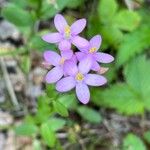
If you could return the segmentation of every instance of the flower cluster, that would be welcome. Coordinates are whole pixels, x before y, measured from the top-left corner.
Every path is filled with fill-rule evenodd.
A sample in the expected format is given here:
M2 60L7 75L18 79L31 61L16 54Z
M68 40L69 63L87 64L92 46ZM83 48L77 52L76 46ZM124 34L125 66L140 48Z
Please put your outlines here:
M88 86L100 86L104 85L107 81L106 78L101 75L92 73L88 73L90 72L90 70L97 72L99 71L101 67L99 63L109 63L113 61L115 59L110 55L102 52L98 52L99 47L100 49L101 42L102 40L100 35L95 36L89 41L79 36L79 32L80 34L86 26L86 19L80 19L76 21L70 26L69 26L67 22L63 16L59 14L57 14L54 19L55 28L59 31L55 33L50 33L43 36L42 39L47 42L49 43L53 43L57 44L60 51L60 55L54 51L48 50L44 52L44 58L46 62L46 63L50 64L54 66L47 74L45 78L46 82L49 83L56 83L56 90L60 92L66 92L71 90L75 87L77 97L81 103L86 104L89 102L90 98L90 92ZM71 48L72 44L78 48L79 52L74 52Z

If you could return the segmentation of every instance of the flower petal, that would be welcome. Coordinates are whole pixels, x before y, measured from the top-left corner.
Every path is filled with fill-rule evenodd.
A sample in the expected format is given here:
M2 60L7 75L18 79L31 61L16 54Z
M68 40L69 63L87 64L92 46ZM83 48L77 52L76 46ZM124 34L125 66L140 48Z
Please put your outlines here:
M80 49L84 49L89 46L89 42L85 39L79 36L76 36L72 38L72 42L76 47Z
M44 57L45 61L55 66L57 66L58 65L61 58L56 52L50 51L45 51L44 53Z
M82 32L86 25L86 19L80 19L76 21L71 25L71 33L74 35L76 35Z
M62 40L59 44L59 48L61 51L70 50L71 48L71 43L67 40Z
M107 82L106 78L100 75L94 74L87 74L85 77L84 82L85 80L85 83L91 86L99 86L103 85Z
M95 59L99 62L104 63L109 63L113 61L115 59L110 55L105 53L99 52L98 52L94 54Z
M76 52L75 54L78 60L79 61L80 61L85 57L85 53L81 52Z
M73 55L73 50L67 50L65 51L61 51L61 56L66 59L71 59Z
M64 31L64 29L67 25L68 26L66 19L61 15L59 14L57 14L54 19L54 23L57 30L61 33L65 32Z
M79 66L79 72L82 72L80 73L85 74L89 72L92 66L93 61L91 57L90 56L86 56L85 58L80 61Z
M48 72L45 79L47 83L54 83L61 79L61 78L63 75L63 69L60 67L54 67L53 69Z
M91 69L94 71L100 71L100 65L95 61L93 61Z
M64 64L63 69L65 73L66 74L71 76L75 76L77 74L78 70L76 62L74 59L70 59L72 60L66 60Z
M60 34L61 33L50 33L48 34L47 34L43 36L42 37L43 40L49 43L57 43L61 41L62 37Z
M90 45L92 49L93 46L94 48L95 46L97 51L100 47L102 40L101 36L99 35L94 36L90 41Z
M57 82L56 86L56 90L60 92L65 92L69 91L74 88L76 83L73 77L66 77Z
M89 102L90 98L90 94L89 89L87 85L83 83L78 83L76 86L76 93L77 97L81 103L86 104Z

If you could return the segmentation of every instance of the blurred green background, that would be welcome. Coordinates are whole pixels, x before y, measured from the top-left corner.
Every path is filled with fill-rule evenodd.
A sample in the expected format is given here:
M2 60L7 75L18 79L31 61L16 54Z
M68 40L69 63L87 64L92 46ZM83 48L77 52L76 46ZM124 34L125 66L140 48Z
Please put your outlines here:
M60 150L62 149L69 150L150 150L150 64L150 0L11 0L7 1L3 0L0 4L0 58L1 62L0 75L0 99L6 99L0 103L0 122L5 118L3 113L10 114L13 121L7 124L0 123L0 137L5 135L3 147L1 145L0 150L26 150L28 144L28 150L42 150L49 149ZM41 36L46 33L56 31L52 20L57 13L62 13L71 25L76 19L83 18L87 18L87 26L82 34L85 38L89 39L98 34L102 35L102 45L100 50L108 53L114 56L115 60L111 65L101 65L104 67L109 67L109 71L105 75L108 79L108 83L105 87L91 88L91 102L87 105L80 105L73 92L61 95L56 92L53 85L44 85L42 78L45 74L46 69L42 70L42 53L47 49L58 51L57 47L42 41ZM20 147L14 144L14 149L6 149L6 147L10 131L14 133L13 143L18 142L17 137L21 138L26 137L27 143L21 145ZM23 78L18 78L17 83L13 85L12 74L17 78L17 71L13 72L19 68L22 73ZM21 90L18 90L18 86L21 81ZM2 86L3 81L6 86ZM16 64L12 65L15 60Z

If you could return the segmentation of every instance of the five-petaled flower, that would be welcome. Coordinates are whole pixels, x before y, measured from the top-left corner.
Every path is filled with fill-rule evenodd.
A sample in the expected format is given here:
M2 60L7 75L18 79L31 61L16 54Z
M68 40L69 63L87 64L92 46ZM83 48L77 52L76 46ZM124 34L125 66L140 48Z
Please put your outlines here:
M74 88L76 89L76 93L77 97L81 103L86 104L89 102L90 98L90 92L88 86L100 86L104 85L107 81L106 78L101 75L90 73L89 74L90 70L97 71L98 71L102 74L108 70L108 68L104 70L102 66L101 69L99 63L109 63L113 61L114 59L111 55L101 52L97 52L100 47L101 43L101 36L99 35L94 36L89 42L85 39L79 36L78 34L85 28L86 24L86 20L84 19L80 19L75 22L70 26L67 23L65 19L62 15L58 14L59 15L56 15L54 19L54 23L58 32L56 33L50 33L42 37L43 40L50 43L57 43L60 50L61 55L57 54L57 53L52 51L48 51L44 52L44 57L46 65L47 67L50 63L50 65L54 66L47 74L45 78L46 82L49 83L56 83L56 90L60 92L66 92L71 90ZM80 52L73 53L73 50L71 50L71 44L75 45L80 51Z
M95 36L90 40L88 45L87 47L83 49L79 48L81 52L76 52L77 59L80 61L85 61L85 58L86 60L88 56L88 60L91 61L91 69L95 71L99 71L100 69L100 64L99 66L98 62L103 63L109 63L113 61L114 59L111 55L101 52L97 52L100 47L101 43L102 40L100 35L97 35Z
M99 86L104 85L107 81L105 77L101 76L102 75L88 73L90 69L88 68L90 67L85 64L81 64L80 62L77 68L77 65L74 63L71 62L67 64L67 74L70 75L64 78L63 78L56 83L56 87L57 91L61 92L65 92L69 91L75 87L76 89L76 94L78 98L81 103L86 104L89 102L90 98L90 94L89 89L87 85L92 86Z
M50 33L43 36L42 39L47 42L52 43L58 43L59 49L63 51L70 50L71 48L71 43L75 45L75 46L79 48L83 48L87 46L88 45L88 41L85 39L79 36L78 34L82 32L86 25L86 20L84 19L80 19L75 22L70 26L69 26L67 22L63 16L59 14L57 14L54 19L54 22L56 29L59 31L55 33Z

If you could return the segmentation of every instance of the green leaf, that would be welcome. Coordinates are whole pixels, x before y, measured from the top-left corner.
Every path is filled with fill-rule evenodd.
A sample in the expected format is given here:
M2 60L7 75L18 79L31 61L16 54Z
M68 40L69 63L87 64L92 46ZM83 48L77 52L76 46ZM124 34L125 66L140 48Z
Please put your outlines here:
M74 94L69 94L71 95L65 94L63 95L61 95L58 99L59 102L63 103L64 106L69 109L75 109L77 106L77 100Z
M29 56L22 56L21 62L20 66L24 73L28 74L30 70L31 65L31 61Z
M84 0L70 0L68 3L67 7L70 8L76 8L81 5L83 5Z
M113 108L117 110L120 113L127 114L125 115L142 114L144 111L144 104L143 102L138 95L136 95L132 89L130 89L128 85L124 84L116 84L112 86L111 87L111 88L104 90L100 92L99 90L95 90L92 94L92 98L91 98L95 104L108 108Z
M61 102L57 101L53 101L53 105L56 112L60 114L61 116L66 117L68 116L68 110L67 109Z
M118 13L117 13L114 19L115 25L122 30L128 31L132 31L137 28L139 24L141 19L138 13L134 11L124 10L122 10Z
M145 56L140 56L134 59L126 65L125 69L124 70L124 74L127 82L132 88L137 94L138 92L139 97L144 101L145 105L146 108L150 109L150 99L149 101L150 93L150 71L149 67L150 65L150 61L148 60L146 60Z
M111 22L113 19L116 12L118 8L118 4L117 4L116 0L99 0L98 8L98 12L100 17L100 20L104 23Z
M77 110L81 117L84 117L82 118L92 123L100 123L102 121L102 117L101 117L100 113L93 109L85 106L80 106Z
M42 52L48 49L51 50L57 51L56 50L56 46L53 44L48 43L42 40L41 36L42 37L43 36L37 35L35 36L31 39L29 44L30 48L30 49L37 50Z
M56 131L62 129L66 123L67 122L63 119L57 118L51 118L50 120L49 118L48 124L52 131Z
M150 145L150 131L148 131L144 133L144 138Z
M148 12L143 11L139 14L142 14L142 19L141 24L135 31L128 34L124 36L123 40L120 45L119 48L119 50L117 56L117 66L123 65L124 64L135 56L135 55L140 53L146 50L150 47L150 31L149 29L150 25L150 21L149 17L150 13Z
M146 148L143 142L140 138L133 134L129 134L124 138L123 143L123 150L146 150Z
M31 135L36 134L37 130L37 127L35 125L28 123L24 123L20 125L15 128L15 132L17 135L24 136L33 136Z
M2 9L2 16L6 17L4 18L6 19L17 26L27 26L31 25L33 21L30 13L27 11L18 6L12 4L8 4L7 6Z
M45 123L43 123L41 127L41 133L42 137L46 144L50 147L54 147L56 142L56 136L54 132L53 132L49 126L49 124Z

